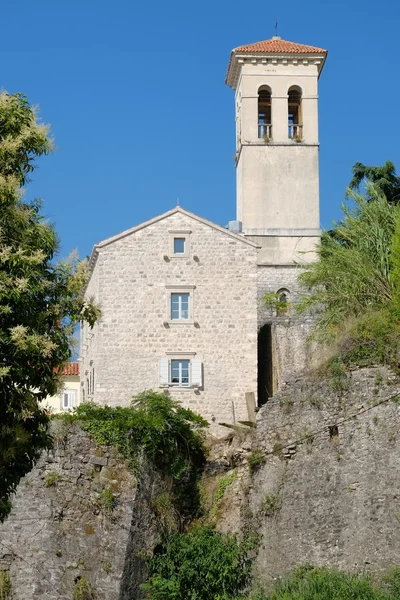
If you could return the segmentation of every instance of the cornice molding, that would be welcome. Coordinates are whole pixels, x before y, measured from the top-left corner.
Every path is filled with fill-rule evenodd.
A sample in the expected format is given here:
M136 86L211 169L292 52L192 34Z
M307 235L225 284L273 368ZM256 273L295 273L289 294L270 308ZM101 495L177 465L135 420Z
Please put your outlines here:
M241 69L244 64L261 65L266 66L270 65L273 66L282 65L287 66L292 65L296 66L303 65L301 66L315 65L318 69L318 77L320 76L326 59L326 54L322 53L318 54L314 53L304 54L300 56L298 54L282 53L242 53L233 51L231 57L225 82L231 89L236 89L240 75Z

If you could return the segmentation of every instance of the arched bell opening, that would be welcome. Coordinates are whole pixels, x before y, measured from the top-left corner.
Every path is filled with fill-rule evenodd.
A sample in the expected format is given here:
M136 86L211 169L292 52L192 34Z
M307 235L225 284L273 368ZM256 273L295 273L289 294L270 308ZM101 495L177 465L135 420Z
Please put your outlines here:
M261 86L258 91L258 138L263 139L270 140L272 137L272 114L271 93L271 89L267 86Z
M288 137L295 141L301 141L303 137L302 108L302 90L297 86L292 86L288 91Z

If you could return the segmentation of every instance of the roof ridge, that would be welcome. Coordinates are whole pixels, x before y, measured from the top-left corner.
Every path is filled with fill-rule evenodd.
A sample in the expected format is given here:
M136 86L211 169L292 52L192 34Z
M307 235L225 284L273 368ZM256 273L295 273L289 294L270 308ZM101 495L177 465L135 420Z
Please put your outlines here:
M239 46L234 48L233 52L249 52L253 51L258 52L268 52L268 51L280 53L288 52L299 53L321 53L319 52L327 53L327 50L317 47L288 40L285 40L274 35L272 38Z
M89 263L90 271L92 271L100 249L156 223L159 221L169 217L178 212L183 214L229 236L237 239L243 243L258 248L258 244L240 234L233 232L226 228L183 208L183 207L179 205L174 207L174 208L148 220L108 238L96 244L93 248Z

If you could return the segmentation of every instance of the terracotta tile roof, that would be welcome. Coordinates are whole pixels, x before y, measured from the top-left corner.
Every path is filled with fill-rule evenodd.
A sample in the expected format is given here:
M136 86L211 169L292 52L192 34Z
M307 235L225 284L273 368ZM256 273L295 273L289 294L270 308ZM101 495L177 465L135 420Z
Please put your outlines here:
M235 90L240 71L240 67L238 63L238 58L244 54L268 54L275 55L279 54L288 55L323 55L320 63L318 69L319 76L321 72L328 53L325 49L284 40L279 37L273 37L267 40L240 46L232 50L227 71L225 82Z
M272 38L267 40L246 45L241 46L234 49L234 52L241 53L291 53L298 54L327 53L327 50L307 45L295 43L278 38Z
M64 376L69 376L67 375L74 376L79 376L79 363L77 362L69 362L64 365L64 367L60 370L60 374Z

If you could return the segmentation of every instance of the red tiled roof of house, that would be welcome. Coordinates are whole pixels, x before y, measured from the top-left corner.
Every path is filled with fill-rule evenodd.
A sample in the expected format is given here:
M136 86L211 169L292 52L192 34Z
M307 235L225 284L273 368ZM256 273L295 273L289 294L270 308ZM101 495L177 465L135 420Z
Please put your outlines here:
M292 42L277 38L272 38L267 40L246 45L241 46L234 49L234 52L241 53L291 53L298 54L327 53L327 50L307 45Z
M79 376L79 363L77 362L69 362L64 365L64 367L60 370L60 374L64 376L69 376L67 375L74 376Z

